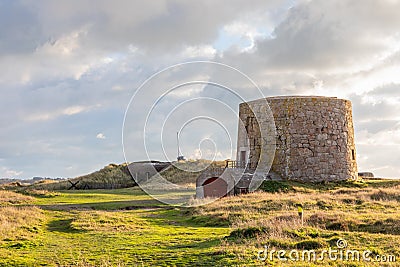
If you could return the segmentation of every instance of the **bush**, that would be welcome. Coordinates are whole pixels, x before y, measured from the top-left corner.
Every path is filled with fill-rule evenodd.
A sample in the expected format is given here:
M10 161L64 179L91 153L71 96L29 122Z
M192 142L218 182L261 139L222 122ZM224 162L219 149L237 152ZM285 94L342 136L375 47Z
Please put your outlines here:
M327 230L336 230L345 231L349 231L349 224L348 222L336 221L337 222L332 222L327 224L326 227Z
M325 242L321 240L303 240L305 241L301 241L295 244L295 247L298 249L302 249L309 250L322 248L327 246L326 242Z
M377 201L392 201L390 200L400 201L400 197L399 194L392 193L386 192L382 190L379 190L379 191L372 194L370 196L371 199Z
M302 229L287 230L285 231L288 236L294 238L305 238L309 237L314 238L320 237L320 231L314 228L300 228Z
M260 189L263 191L271 193L282 192L288 192L293 190L293 187L288 184L284 182L274 181L263 181L263 182L259 188Z
M332 247L337 247L337 244L338 240L342 239L339 237L334 237L332 238L327 241L331 248Z
M266 227L248 227L250 228L241 229L237 229L231 232L228 238L254 238L258 236L269 232L270 229Z
M21 193L26 195L43 198L49 198L59 196L62 194L57 192L45 190L30 189L26 189L26 190L21 191Z

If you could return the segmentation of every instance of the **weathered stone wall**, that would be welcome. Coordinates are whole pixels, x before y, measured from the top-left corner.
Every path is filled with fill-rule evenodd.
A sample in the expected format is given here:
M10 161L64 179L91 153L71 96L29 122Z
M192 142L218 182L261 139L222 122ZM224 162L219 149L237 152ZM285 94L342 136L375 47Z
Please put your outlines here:
M273 160L271 170L277 173L284 179L307 181L336 181L357 178L357 170L351 102L347 100L330 97L272 97L240 104L239 110L240 122L244 127L239 126L237 160L243 161L244 153L248 159L249 166L265 165L268 159ZM271 115L265 109L266 101L269 105L276 125L276 138L270 138L271 132ZM276 148L275 155L271 157L270 148L274 144Z

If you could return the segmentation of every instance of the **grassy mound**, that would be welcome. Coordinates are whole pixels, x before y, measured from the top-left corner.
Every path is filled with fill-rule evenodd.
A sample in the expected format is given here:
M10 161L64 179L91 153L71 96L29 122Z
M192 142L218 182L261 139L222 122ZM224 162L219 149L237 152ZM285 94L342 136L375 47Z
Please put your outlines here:
M32 197L24 195L9 191L1 190L0 191L0 206L6 206L18 204L26 204L32 201L33 199Z
M81 190L96 189L110 189L127 188L137 186L129 171L127 164L123 163L124 164L110 164L99 170L92 173L71 179L59 181L51 180L43 180L31 185L21 187L17 186L8 189L16 189L29 195L35 195L41 190L49 191L75 189ZM224 167L225 161L194 160L189 160L182 162L176 162L172 165L161 172L162 177L175 184L186 185L190 184L194 186L196 179L204 169L215 167ZM74 188L71 183L71 182L76 184Z
M69 181L75 184L76 183L75 187L73 189L83 190L84 189L110 189L125 188L135 186L136 184L130 174L126 163L121 164L110 164L101 169L90 174L74 178L69 180L49 182L50 181L41 182L34 184L23 189L24 190L28 190L32 189L39 190L65 190L70 189L72 185Z

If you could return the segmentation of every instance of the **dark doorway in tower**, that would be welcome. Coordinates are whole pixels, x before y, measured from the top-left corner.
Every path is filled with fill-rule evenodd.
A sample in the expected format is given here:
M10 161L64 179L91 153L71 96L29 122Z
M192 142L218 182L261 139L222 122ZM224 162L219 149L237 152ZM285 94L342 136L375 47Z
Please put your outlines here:
M227 195L227 191L228 187L227 182L223 179L219 177L211 177L204 181L202 185L204 190L204 197L224 197Z

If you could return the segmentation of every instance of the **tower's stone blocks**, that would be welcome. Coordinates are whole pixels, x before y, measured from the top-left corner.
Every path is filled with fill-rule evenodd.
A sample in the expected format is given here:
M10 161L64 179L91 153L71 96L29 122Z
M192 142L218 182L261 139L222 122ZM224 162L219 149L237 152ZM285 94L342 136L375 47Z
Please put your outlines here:
M357 169L351 101L332 97L296 96L289 97L272 97L240 104L239 111L239 123L237 160L242 162L248 160L248 166L253 167L257 166L262 168L272 162L271 170L285 179L305 181L336 181L357 178ZM271 125L272 116L275 123L276 132L272 136ZM275 154L270 152L272 146L276 147ZM265 107L268 102L272 114Z

